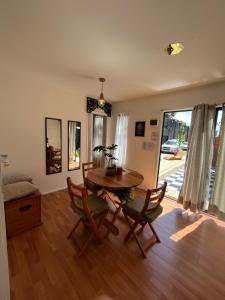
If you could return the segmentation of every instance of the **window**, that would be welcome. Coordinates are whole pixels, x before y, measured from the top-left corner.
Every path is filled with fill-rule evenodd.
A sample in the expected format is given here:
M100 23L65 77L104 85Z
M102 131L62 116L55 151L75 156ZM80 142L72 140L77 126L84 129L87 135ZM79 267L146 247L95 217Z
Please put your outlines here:
M122 166L125 165L126 161L127 149L127 142L128 124L128 115L124 113L122 113L117 116L116 132L115 137L115 144L119 146L118 147L115 152L115 155L118 160L118 164Z

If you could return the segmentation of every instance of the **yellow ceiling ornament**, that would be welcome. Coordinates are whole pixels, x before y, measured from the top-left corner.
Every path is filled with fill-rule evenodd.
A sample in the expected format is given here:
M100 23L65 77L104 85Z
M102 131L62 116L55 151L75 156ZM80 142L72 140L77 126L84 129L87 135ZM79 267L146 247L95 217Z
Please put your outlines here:
M170 55L177 55L181 53L183 51L184 47L182 43L178 42L177 43L173 43L169 44L167 48L166 49L167 53Z

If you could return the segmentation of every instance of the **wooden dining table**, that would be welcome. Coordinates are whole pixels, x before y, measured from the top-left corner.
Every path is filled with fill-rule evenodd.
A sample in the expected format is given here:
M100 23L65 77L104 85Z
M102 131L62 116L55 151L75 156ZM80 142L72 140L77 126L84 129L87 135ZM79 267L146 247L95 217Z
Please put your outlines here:
M144 178L141 174L135 171L128 169L123 170L121 175L109 176L106 175L106 168L95 168L97 169L92 169L88 171L87 175L87 179L91 182L101 187L105 190L111 192L120 190L125 189L137 187L139 185L143 182ZM114 224L119 213L120 213L123 204L119 201L115 200L112 196L108 194L108 199L115 205L116 209L114 213L111 222L107 219L104 220L104 224L108 229L108 235L110 231L115 235L119 235L119 230Z
M122 171L122 175L108 176L107 177L105 168L95 168L97 169L92 169L88 171L87 175L87 179L91 182L106 189L113 190L119 190L123 189L136 187L142 183L144 179L144 177L139 173L135 171L129 169L125 169Z

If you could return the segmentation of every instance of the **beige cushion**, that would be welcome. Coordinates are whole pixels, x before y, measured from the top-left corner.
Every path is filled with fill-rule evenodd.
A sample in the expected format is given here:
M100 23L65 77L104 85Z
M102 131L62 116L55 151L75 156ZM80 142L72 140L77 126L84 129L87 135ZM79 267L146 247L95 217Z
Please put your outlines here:
M14 174L6 175L3 177L3 185L11 184L13 183L25 181L32 183L32 178L29 176L24 174L16 173L12 173Z
M38 188L34 185L26 181L21 181L23 182L18 182L10 184L4 185L2 188L4 197L4 201L8 201L13 199L17 199L22 197L27 196L34 193L34 192L38 191Z

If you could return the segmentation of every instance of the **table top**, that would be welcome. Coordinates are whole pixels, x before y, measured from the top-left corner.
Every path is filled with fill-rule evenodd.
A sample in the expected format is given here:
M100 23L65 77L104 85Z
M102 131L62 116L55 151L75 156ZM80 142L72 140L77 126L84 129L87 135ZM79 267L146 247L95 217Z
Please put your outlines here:
M95 169L89 170L87 174L87 179L93 183L102 187L116 190L135 187L139 185L143 182L144 177L139 173L135 171L126 169L127 170L123 170L122 175L108 176L105 175L106 171L105 168L97 168Z

